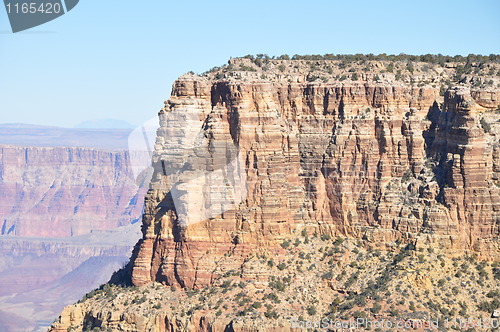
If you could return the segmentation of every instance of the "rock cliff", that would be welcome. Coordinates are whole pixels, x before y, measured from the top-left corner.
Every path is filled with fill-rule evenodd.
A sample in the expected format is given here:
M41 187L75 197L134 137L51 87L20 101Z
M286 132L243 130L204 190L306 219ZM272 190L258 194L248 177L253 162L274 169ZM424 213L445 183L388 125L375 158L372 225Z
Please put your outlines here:
M500 206L498 180L498 137L481 128L482 113L491 113L492 107L483 107L471 97L479 95L463 87L446 91L441 107L438 91L430 87L393 86L373 83L357 84L246 82L211 80L187 76L180 79L174 85L172 96L160 114L160 119L170 112L185 109L200 115L206 125L202 130L209 150L217 141L237 145L246 173L247 197L233 209L206 220L198 210L190 211L192 221L186 225L179 222L179 211L175 207L174 198L160 185L168 180L160 163L172 162L170 142L177 140L163 133L176 134L164 125L160 128L154 161L157 165L150 190L147 195L143 227L144 236L133 259L132 282L137 285L157 281L191 287L209 285L215 277L218 267L215 258L231 252L240 256L240 260L234 260L234 267L239 266L249 252L265 248L270 250L283 240L295 236L305 228L309 232L366 239L380 245L397 241L432 244L445 251L454 252L473 251L488 257L499 257L499 210ZM189 187L185 192L186 200L199 201L208 187ZM198 168L183 159L174 168ZM206 168L214 168L219 159L211 155ZM499 100L494 92L484 106Z
M474 88L475 75L443 90L440 83L457 76L453 66L427 68L420 62L400 81L395 74L381 73L388 63L368 62L372 69L347 78L352 72L335 62L269 61L266 70L246 59L232 59L228 68L216 70L204 76L185 75L174 83L171 97L160 112L160 122L153 161L155 171L145 201L143 234L124 273L136 287L156 282L173 287L208 290L229 275L252 283L251 294L276 282L271 271L252 263L256 257L274 257L287 267L297 256L286 256L291 241L311 255L319 255L318 248L310 245L307 237L346 238L359 246L351 252L359 253L360 248L390 252L403 245L410 250L429 248L449 257L469 255L496 261L500 256L499 110L500 94L497 88ZM104 318L110 309L84 303L67 309L52 331L58 331L87 322L91 326L113 326L129 320L143 325L127 325L126 331L160 328L175 331L180 327L160 325L170 322L173 314L150 316L157 323L124 317L131 309L119 309L122 318ZM336 288L333 281L326 286L322 280L332 278L330 274L318 281L314 291L348 294L350 288ZM329 273L338 274L354 258L336 257ZM203 319L210 319L210 310L199 321L191 316L191 331L210 331L212 327L203 325ZM299 266L291 284L304 281ZM222 324L231 331L254 331L247 326L237 328ZM289 326L273 327L267 330L289 331ZM407 256L394 256L395 265ZM306 311L306 305L297 304L297 310ZM499 66L494 62L491 66L495 74ZM268 306L265 318L273 317ZM329 247L321 248L324 258ZM423 279L420 274L408 280Z

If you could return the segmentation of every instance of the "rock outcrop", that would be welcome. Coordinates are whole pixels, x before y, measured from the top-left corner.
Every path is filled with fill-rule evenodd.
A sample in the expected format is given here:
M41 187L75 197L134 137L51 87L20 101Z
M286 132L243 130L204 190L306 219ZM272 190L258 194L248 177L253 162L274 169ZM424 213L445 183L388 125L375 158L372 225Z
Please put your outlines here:
M323 257L309 267L309 272L332 256L323 276L311 273L316 283L308 286L300 264L285 282L294 287L301 283L286 299L287 310L306 312L306 304L294 304L295 295L316 303L316 296L307 294L308 289L325 295L325 308L333 299L332 294L355 295L359 292L350 288L360 272L341 287L336 285L356 259L360 247L367 256L375 249L394 252L404 244L400 254L373 264L368 288L388 281L374 276L381 271L390 271L416 248L453 257L468 254L492 260L500 258L499 112L495 111L500 103L498 89L473 89L474 79L440 91L439 83L454 75L454 67L432 68L435 72L407 77L407 81L395 81L397 75L389 74L381 79L372 73L360 73L361 80L336 75L339 63L276 61L265 65L279 70L267 72L245 59L232 59L229 69L216 70L204 76L184 75L174 83L172 94L159 114L160 122L153 159L154 173L145 201L143 220L143 237L137 244L130 262L123 272L135 286L148 287L152 282L209 293L230 275L241 281L252 281L247 294L258 297L277 277L264 267L269 256L282 262L280 271L302 258L310 261L321 250ZM165 327L178 312L172 303L172 313L148 316L138 309L119 307L120 318L104 318L116 307L97 307L93 301L67 308L52 330L61 331L70 326L116 326L128 322L124 330L143 331L156 327L173 331L180 330L175 326ZM308 236L325 239L349 238L350 253L339 249L337 240L333 248L310 245ZM203 325L213 312L209 311L198 320L192 315L187 331L210 331L213 327ZM432 283L418 272L404 279L431 287ZM322 76L332 71L332 76L319 81L306 71L317 65ZM274 330L267 320L257 330ZM388 64L371 63L365 66L380 69ZM269 304L265 317L275 317ZM446 265L442 257L436 255L435 262ZM408 259L408 273L412 274L412 259ZM228 326L224 323L226 330L248 331ZM297 249L287 249L294 239ZM236 316L237 307L226 309ZM162 322L145 321L146 316ZM131 311L139 315L132 320Z

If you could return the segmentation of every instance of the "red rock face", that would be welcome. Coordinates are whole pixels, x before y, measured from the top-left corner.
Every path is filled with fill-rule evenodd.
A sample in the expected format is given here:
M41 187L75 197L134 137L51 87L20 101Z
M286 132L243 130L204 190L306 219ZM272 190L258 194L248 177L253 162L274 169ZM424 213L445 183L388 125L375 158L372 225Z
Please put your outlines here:
M134 181L129 170L127 152L112 152L100 151L88 148L56 148L0 146L0 218L2 235L49 237L62 237L84 234L94 230L112 229L127 224L140 217L142 209L140 202L143 194Z
M143 238L137 245L132 261L132 280L137 286L153 280L190 287L211 284L218 273L240 267L248 253L258 251L276 252L284 239L296 237L302 230L367 239L375 245L387 245L396 240L431 243L450 252L472 251L498 258L499 212L499 188L494 184L493 169L499 169L497 152L474 113L487 111L493 97L483 93L472 93L481 100L477 104L468 90L450 90L442 107L438 105L439 94L436 89L371 83L363 84L343 84L247 82L213 81L197 77L184 77L175 82L172 96L160 113L161 122L153 161L156 169L145 203L143 222ZM174 126L166 120L169 113L180 111L192 117L198 116L204 125L199 127L203 144L196 151L197 156L203 156L205 171L221 168L217 142L232 143L239 150L246 180L246 196L231 209L209 218L199 218L201 208L191 209L189 202L204 201L211 187L208 183L195 184L186 176L177 178L183 190L180 196L173 196L171 178L165 171L165 166L193 175L203 163L198 159L182 159L181 142L190 126ZM229 251L233 253L231 262L218 263Z

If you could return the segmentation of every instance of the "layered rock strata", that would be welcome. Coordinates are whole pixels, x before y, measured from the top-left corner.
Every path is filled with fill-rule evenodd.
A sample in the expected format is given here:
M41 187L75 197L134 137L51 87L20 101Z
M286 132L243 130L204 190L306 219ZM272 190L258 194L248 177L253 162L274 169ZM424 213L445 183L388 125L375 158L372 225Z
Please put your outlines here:
M489 257L498 257L500 208L498 180L498 137L492 129L486 130L481 123L484 114L493 114L494 105L499 103L497 92L471 91L467 88L450 89L442 99L436 88L370 82L362 83L293 83L215 79L186 75L174 83L172 95L160 113L160 124L154 158L155 172L145 203L143 222L143 238L138 244L131 262L132 283L140 285L153 281L185 287L199 287L213 283L220 272L241 267L250 251L276 251L283 239L292 238L302 231L365 239L382 246L399 241L431 244L451 253L470 251ZM207 195L221 194L206 178L193 184L192 179L224 167L228 160L237 160L233 171L244 168L245 196L230 209L219 209L220 213L207 218L204 211L222 206L216 199L206 200ZM183 150L183 139L197 136L198 144L194 150ZM168 118L171 113L184 114L183 124L176 129ZM217 262L229 252L234 259L222 266ZM186 118L200 121L198 126L189 125ZM255 278L242 270L242 277Z
M142 210L141 202L145 190L137 186L130 170L128 151L107 151L88 148L0 146L0 212L1 234L11 236L56 237L74 236L88 233L94 230L105 230L127 225L140 218Z

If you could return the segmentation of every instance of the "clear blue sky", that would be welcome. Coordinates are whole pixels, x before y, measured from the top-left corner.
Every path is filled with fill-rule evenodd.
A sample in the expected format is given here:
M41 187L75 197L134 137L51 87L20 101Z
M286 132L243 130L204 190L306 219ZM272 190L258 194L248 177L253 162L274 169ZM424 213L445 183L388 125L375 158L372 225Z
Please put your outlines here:
M53 21L25 32L11 34L4 8L0 8L0 123L18 122L62 126L72 126L85 120L100 118L114 118L137 124L154 117L170 94L171 86L175 78L188 71L202 72L214 66L224 64L230 57L261 53L272 55L291 54L358 53L402 53L413 54L440 53L450 55L476 53L487 54L500 53L500 0L452 1L441 0L423 1L359 1L352 0L330 1L156 1L80 0L80 4L67 14Z

